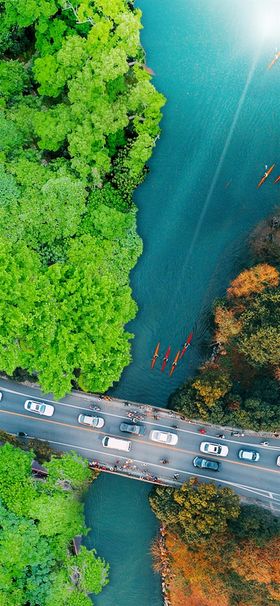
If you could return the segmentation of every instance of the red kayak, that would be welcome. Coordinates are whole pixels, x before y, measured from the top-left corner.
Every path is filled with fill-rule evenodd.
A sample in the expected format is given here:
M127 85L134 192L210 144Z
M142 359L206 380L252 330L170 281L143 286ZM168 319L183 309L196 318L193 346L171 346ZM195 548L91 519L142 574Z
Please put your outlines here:
M165 354L162 365L161 370L161 372L163 372L169 359L169 356L171 351L171 347L169 346Z
M180 360L183 357L186 351L190 345L192 340L193 335L192 331L188 336L186 342L185 342L182 350L180 356Z
M279 176L275 179L274 184L275 184L279 182L280 180L280 176Z
M155 349L152 359L151 364L151 368L153 369L155 365L156 361L158 357L158 354L160 346L160 342L159 341Z
M180 350L179 350L176 355L171 367L169 374L169 376L172 376L173 373L178 363L178 362L180 355Z
M264 175L259 182L257 186L257 188L260 188L266 180L274 168L275 166L275 162L264 174Z

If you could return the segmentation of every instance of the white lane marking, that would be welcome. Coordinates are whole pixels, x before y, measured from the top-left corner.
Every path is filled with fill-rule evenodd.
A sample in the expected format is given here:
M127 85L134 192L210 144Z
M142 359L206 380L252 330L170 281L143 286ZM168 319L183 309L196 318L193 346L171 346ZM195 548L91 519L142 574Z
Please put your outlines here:
M121 414L117 414L109 412L103 410L95 411L88 407L86 408L81 405L70 404L49 399L35 396L38 401L39 400L52 403L56 405L63 406L80 410L84 410L94 412L99 412L103 415L106 415L110 417L121 418L121 419L126 418L128 423L127 413ZM175 432L179 432L186 433L198 436L199 435L197 430L192 430L178 427L173 429L171 425L165 425L157 420L150 421L144 418L139 420L139 422L151 426L157 426L170 431L170 430L174 429ZM280 446L264 446L259 444L243 441L243 442L224 437L223 442L227 442L234 445L248 446L269 451L280 451ZM1 386L0 389L13 394L23 396L26 398L31 398L35 397L32 395L9 389ZM201 434L201 440L205 440L206 438L219 440L218 436L214 436L206 433L207 434ZM111 400L111 402L116 404L121 407L121 403L115 400ZM92 399L99 402L99 398L96 396L92 396Z

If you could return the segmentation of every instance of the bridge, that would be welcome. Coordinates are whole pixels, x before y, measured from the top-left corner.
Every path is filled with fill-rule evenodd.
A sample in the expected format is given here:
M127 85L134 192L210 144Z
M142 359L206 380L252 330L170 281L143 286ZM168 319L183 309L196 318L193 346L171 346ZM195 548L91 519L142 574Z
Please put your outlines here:
M25 432L27 436L45 440L56 450L63 451L74 450L89 460L90 465L105 472L155 484L169 486L178 486L194 475L206 482L215 482L222 486L228 486L244 497L252 499L259 504L265 504L275 511L280 513L280 468L275 464L280 451L280 438L246 430L245 435L232 435L233 428L223 428L206 424L184 418L177 412L147 404L143 404L74 391L58 402L50 394L45 395L34 385L17 383L1 377L0 390L3 395L0 405L0 426L4 431L14 434ZM192 461L194 457L200 454L199 447L202 440L228 445L229 453L227 457L210 457L221 462L221 469L218 473L213 471L194 468ZM122 433L119 427L121 422L128 421L128 413L136 414L141 417L141 424L145 429L145 433L140 436ZM26 399L52 404L55 408L54 416L50 417L43 416L26 411L23 406ZM129 453L103 448L102 439L105 435L128 439L133 443ZM151 441L149 434L154 429L177 433L178 441L176 445L168 445ZM80 413L94 414L102 417L106 424L100 429L93 429L79 424L77 418ZM253 463L238 459L238 452L241 448L258 450L260 457L258 462ZM94 413L90 406L100 406L100 412ZM261 441L269 441L268 446L261 445ZM169 463L162 465L161 459L166 459ZM199 432L202 428L205 432L202 437ZM218 434L223 434L225 438L219 438Z

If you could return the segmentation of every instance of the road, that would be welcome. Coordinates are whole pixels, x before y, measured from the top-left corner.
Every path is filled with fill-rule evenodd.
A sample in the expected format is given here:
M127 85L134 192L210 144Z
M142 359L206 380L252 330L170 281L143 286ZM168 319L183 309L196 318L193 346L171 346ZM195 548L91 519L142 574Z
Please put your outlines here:
M251 432L243 437L232 437L230 431L224 430L225 439L217 439L217 433L221 433L221 428L205 425L206 434L202 436L198 432L202 425L182 419L175 413L162 409L154 409L150 406L139 405L118 400L106 400L90 395L75 392L59 401L54 400L52 395L43 395L39 389L1 379L0 387L3 397L0 403L0 428L13 434L22 431L30 436L46 440L57 450L74 450L87 458L98 462L112 472L121 473L133 478L149 481L156 477L162 484L177 485L195 475L207 482L212 480L220 485L232 487L237 493L267 505L280 513L280 467L276 467L276 459L280 452L280 438L269 439L269 446L263 446L259 443L265 439ZM222 465L219 473L193 468L192 459L199 454L199 445L202 440L225 444L229 447L229 455L225 458L212 456L209 458L219 460ZM132 410L145 412L141 424L147 427L144 436L132 436L121 432L118 427L122 421L127 420L127 413ZM39 402L52 403L55 407L55 413L51 418L28 412L24 408L24 399L32 399ZM126 438L132 441L132 447L129 453L105 449L102 445L104 435ZM171 430L179 436L177 446L168 446L149 440L149 434L152 429ZM80 412L103 416L105 424L102 430L92 429L78 424L77 417ZM239 448L253 448L257 448L261 459L256 463L245 462L238 459ZM97 413L90 410L90 404L97 404L101 410ZM165 465L160 464L160 460L166 458L169 462ZM173 478L174 474L179 474L178 480ZM176 429L171 427L177 425Z

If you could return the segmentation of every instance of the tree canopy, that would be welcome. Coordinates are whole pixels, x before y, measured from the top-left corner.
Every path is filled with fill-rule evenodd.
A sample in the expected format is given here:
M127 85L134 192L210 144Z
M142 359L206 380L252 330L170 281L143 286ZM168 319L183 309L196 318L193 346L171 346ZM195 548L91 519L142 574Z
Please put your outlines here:
M159 124L164 97L155 90L145 66L144 52L140 44L141 11L125 0L98 0L73 3L62 0L19 1L5 0L2 4L0 39L0 130L0 244L2 289L0 311L4 319L0 323L0 369L11 375L17 367L37 375L44 391L53 391L59 398L75 384L89 391L104 391L120 377L123 367L129 363L131 334L123 328L135 315L137 308L131 297L129 274L142 250L142 243L136 231L136 209L132 201L133 191L143 179L147 170L146 165L160 131Z
M32 452L26 452L7 443L0 448L0 604L16 605L25 604L32 606L56 606L61 603L67 606L90 606L92 602L87 595L91 593L98 594L108 581L108 565L92 551L83 546L78 556L70 555L70 541L77 535L87 532L84 521L83 508L80 498L81 493L92 477L86 461L74 453L66 453L60 457L54 456L45 465L49 473L47 479L39 482L32 478L31 473Z
M188 482L184 483L179 489L157 487L152 494L150 498L150 503L153 510L157 517L172 531L174 531L188 543L197 545L202 542L212 534L221 532L226 530L228 520L237 518L239 514L239 498L230 488L218 488L213 484L207 484L198 482L196 478L191 478Z

